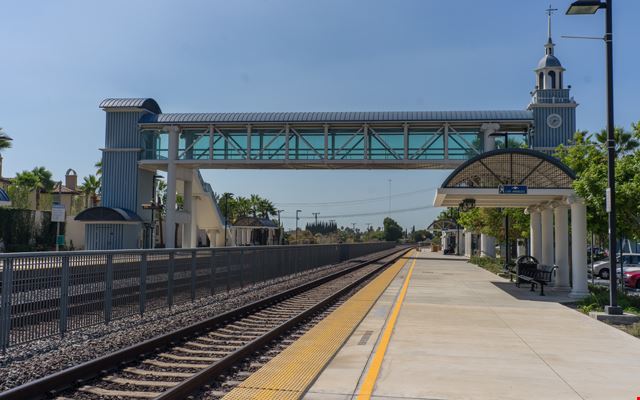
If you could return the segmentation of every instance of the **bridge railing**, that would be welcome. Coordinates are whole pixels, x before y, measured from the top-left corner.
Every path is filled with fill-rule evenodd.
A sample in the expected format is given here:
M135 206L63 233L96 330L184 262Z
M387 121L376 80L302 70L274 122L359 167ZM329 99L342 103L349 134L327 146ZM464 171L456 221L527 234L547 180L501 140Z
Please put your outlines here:
M0 349L44 338L134 315L142 315L151 310L170 307L220 293L242 288L248 285L270 280L392 248L391 241L353 244L173 249L18 253L0 254Z

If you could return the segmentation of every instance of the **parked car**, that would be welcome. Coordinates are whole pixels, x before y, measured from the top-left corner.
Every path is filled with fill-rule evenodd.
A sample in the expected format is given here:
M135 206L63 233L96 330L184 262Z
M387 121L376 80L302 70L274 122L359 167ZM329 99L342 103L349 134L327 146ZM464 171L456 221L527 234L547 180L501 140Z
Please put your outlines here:
M624 272L624 278L625 286L632 288L640 289L640 270L635 270L637 271Z
M630 271L628 272L640 270L640 253L623 253L622 258L624 270L625 272ZM608 259L599 262L595 262L593 266L593 271L591 271L591 267L589 264L589 270L594 274L602 279L609 279L610 269L610 263ZM620 275L620 255L615 259L617 259L617 271Z

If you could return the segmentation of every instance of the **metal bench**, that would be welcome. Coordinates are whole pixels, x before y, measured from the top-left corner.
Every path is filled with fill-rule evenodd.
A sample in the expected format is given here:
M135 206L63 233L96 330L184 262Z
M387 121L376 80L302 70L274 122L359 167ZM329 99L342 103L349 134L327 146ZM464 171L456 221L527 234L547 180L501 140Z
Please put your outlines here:
M513 267L509 271L512 281L515 277L516 286L519 287L521 283L529 283L531 286L530 290L534 292L536 284L540 286L540 295L544 297L544 286L547 285L553 281L555 272L558 268L557 265L547 265L539 264L537 260L531 256L520 256Z

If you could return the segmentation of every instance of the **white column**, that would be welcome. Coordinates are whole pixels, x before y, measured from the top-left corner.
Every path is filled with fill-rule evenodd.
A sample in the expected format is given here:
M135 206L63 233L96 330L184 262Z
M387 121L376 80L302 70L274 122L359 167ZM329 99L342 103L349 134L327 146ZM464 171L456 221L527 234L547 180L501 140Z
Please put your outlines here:
M210 248L216 247L217 232L216 231L212 229L208 229L207 232L208 237L210 242Z
M527 210L530 216L530 254L540 262L542 258L542 247L541 238L542 234L541 223L541 214L537 208L529 208Z
M554 242L553 237L553 209L545 205L541 212L541 257L540 262L545 265L554 265L554 250L553 246Z
M555 263L558 267L555 284L557 288L569 288L570 286L569 254L568 231L568 209L566 205L562 204L556 204L554 208L555 228Z
M166 229L165 244L166 248L175 248L176 228L176 194L177 178L176 161L178 154L179 128L175 126L169 126L164 129L169 135L168 148L167 181L166 219Z
M577 197L573 197L568 200L571 207L571 225L572 271L572 290L569 297L578 298L587 297L589 293L587 284L588 280L587 273L586 238L587 231L586 216L586 207L583 200Z
M471 232L465 232L464 237L465 238L464 245L464 254L467 258L472 256L472 239L473 233Z
M192 199L192 181L184 181L183 184L184 189L183 192L183 210L191 214L192 215L193 204ZM192 229L191 229L193 220L194 219L190 218L189 222L185 223L182 228L182 248L196 247L192 245Z
M481 255L484 256L491 257L495 257L495 238L491 236L485 234L481 234Z
M484 151L486 152L491 151L495 149L495 136L490 136L500 129L500 125L496 123L483 123L480 129L483 133L484 139Z
M190 229L191 233L190 234L191 241L190 242L191 247L193 248L197 247L198 241L198 227L197 223L198 219L197 220L198 215L197 210L197 198L192 195L191 199L191 207L190 214L191 212Z

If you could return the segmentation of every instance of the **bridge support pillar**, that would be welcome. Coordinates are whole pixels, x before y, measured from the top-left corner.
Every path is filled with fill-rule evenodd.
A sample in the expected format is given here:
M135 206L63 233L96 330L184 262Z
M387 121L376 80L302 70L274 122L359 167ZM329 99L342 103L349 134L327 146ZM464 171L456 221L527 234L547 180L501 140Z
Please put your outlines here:
M194 237L192 237L192 227L194 223L193 212L192 185L192 182L188 181L184 181L183 202L183 207L184 211L190 213L190 217L189 222L185 223L182 230L182 247L185 248L190 247L194 247L193 242Z
M554 207L555 231L555 264L559 266L556 275L555 286L558 288L570 288L569 249L568 240L569 235L568 226L568 205L555 203Z
M569 296L573 298L583 298L589 295L588 287L586 245L587 226L586 219L586 206L583 199L572 197L568 199L571 209L571 231L572 267L572 290Z
M217 231L213 229L208 229L207 231L207 235L209 239L210 243L209 247L212 248L216 247L217 235Z
M168 147L167 182L166 218L166 235L165 242L167 248L175 248L176 236L176 201L177 179L177 170L176 161L178 154L179 132L179 128L175 126L169 126L164 128L168 133L169 138L168 143Z
M546 205L541 212L541 243L542 241L541 249L541 257L540 262L545 265L554 265L554 248L553 225L553 209Z

